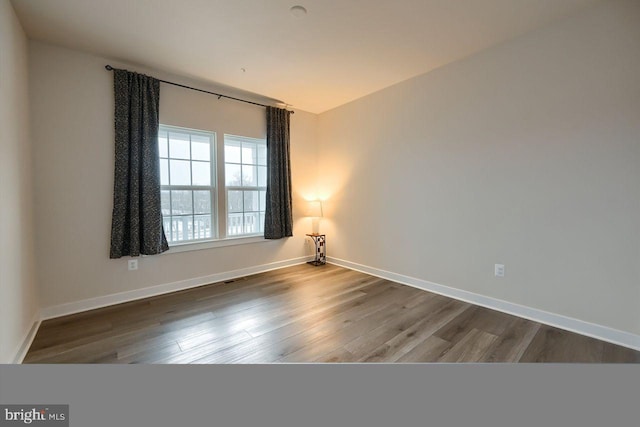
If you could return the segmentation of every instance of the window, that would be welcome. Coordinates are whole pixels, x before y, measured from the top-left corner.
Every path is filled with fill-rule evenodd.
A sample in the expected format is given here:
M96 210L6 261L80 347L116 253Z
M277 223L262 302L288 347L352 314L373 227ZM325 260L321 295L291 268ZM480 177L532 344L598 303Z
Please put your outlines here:
M226 220L227 226L227 236L233 236L257 234L264 232L264 223L267 173L266 144L264 140L228 135L224 136L226 198L227 204Z
M162 212L166 237L170 243L209 240L217 237L216 228L216 218L215 155L215 134L187 129L164 126L160 126L158 139L160 163Z
M223 151L216 151L216 133L170 126L161 125L158 138L160 163L162 212L166 237L170 244L196 243L228 238L259 236L264 232L267 162L265 140L233 135L224 135ZM220 185L215 186L218 178Z

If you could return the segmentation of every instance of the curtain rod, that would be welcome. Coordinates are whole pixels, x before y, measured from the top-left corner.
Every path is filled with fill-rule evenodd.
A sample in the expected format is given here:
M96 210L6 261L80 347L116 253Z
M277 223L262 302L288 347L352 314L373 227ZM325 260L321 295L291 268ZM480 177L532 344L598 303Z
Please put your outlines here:
M238 98L230 96L209 91L197 88L192 87L177 83L160 79L156 79L159 81L168 84L188 89L209 94L214 95L218 97L218 99L225 98L246 103L255 105L263 107L268 107L268 105L263 104ZM112 72L115 68L110 65L106 65L105 69ZM296 113L293 111L288 111L292 114Z

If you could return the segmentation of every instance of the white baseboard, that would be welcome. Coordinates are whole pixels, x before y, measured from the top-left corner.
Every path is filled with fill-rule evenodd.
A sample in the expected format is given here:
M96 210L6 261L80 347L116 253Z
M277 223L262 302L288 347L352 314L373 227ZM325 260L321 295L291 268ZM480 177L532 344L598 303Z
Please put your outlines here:
M137 290L123 292L77 301L49 307L43 308L40 313L40 319L45 320L90 310L164 294L228 280L304 263L310 258L307 257L301 257L240 269L159 285L149 287Z
M32 344L38 330L41 322L37 310L30 323L31 327L27 333L20 346L15 353L15 356L13 362L15 364L21 364L23 361L28 351Z
M640 351L640 335L633 334L608 327L518 304L423 280L332 257L328 257L327 261L333 264L417 288L435 293L466 302L559 328Z

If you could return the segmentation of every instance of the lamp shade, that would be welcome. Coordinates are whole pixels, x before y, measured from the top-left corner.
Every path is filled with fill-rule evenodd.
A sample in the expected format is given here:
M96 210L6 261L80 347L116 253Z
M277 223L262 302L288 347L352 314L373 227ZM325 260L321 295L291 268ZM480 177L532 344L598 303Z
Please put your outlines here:
M318 218L323 216L322 207L322 202L319 200L316 200L308 202L306 216L311 217L318 217Z

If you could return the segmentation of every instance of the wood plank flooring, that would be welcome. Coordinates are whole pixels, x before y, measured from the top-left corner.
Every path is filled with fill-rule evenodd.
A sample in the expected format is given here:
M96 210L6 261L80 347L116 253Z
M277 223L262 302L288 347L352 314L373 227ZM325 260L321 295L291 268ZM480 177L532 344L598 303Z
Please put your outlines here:
M640 363L640 352L565 331L332 265L313 267L305 264L229 281L49 320L43 322L25 359L25 363L233 363L360 362L364 363L387 362L547 362Z

